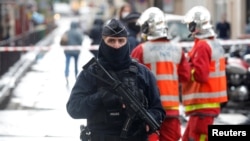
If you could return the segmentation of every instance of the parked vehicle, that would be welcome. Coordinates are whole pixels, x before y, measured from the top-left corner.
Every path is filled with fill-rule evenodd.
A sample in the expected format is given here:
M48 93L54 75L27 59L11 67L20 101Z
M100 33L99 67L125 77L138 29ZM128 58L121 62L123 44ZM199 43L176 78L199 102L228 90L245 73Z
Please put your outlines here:
M182 21L184 17L185 16L179 15L169 14L165 14L165 17L166 23L168 26L168 33L170 38L180 37L179 38L179 40L180 42L185 41L193 41L193 38L189 38L188 36L190 33L187 27L187 25L182 22Z
M250 54L247 55L243 54L242 48L238 46L232 46L227 54L226 65L226 69L227 83L228 91L227 89L229 101L230 102L243 104L244 103L249 103L250 101ZM227 104L223 105L224 106Z
M168 27L168 38L175 42L178 42L178 45L182 47L185 52L189 51L191 49L193 42L193 37L189 37L190 33L190 32L187 27L187 25L183 23L183 19L184 17L183 15L169 14L165 14L165 17L166 23Z

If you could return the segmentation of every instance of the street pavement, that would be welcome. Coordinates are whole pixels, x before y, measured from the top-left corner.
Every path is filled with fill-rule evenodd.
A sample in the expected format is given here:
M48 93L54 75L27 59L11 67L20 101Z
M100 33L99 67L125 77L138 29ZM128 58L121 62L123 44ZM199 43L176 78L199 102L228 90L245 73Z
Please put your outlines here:
M59 45L59 41L62 34L67 28L66 28L69 24L69 20L60 21L60 26L49 51L43 54L24 76L20 80L13 91L13 94L7 109L0 111L0 141L41 141L67 141L80 141L79 137L80 133L80 124L86 124L86 119L72 119L66 111L66 103L70 93L70 91L75 81L74 72L73 60L71 60L69 86L66 85L66 81L64 75L65 60L63 50ZM247 117L241 114L227 113L223 113L216 119L215 124L238 124L248 119ZM91 40L85 35L78 64L79 70L81 70L81 68L93 55L87 50ZM183 132L185 128L185 123L183 123L182 130Z
M59 27L51 45L51 49L48 51L40 54L35 64L31 66L30 70L23 76L13 90L12 97L9 104L6 109L0 111L0 141L27 141L31 140L42 141L47 141L51 140L56 141L70 141L79 141L80 131L80 124L86 124L86 120L82 119L73 119L66 113L66 102L69 96L71 88L75 81L74 74L74 64L73 59L71 60L70 69L69 85L67 87L64 75L65 60L63 50L59 45L59 41L62 34L68 29L71 19L63 19L65 20L58 21ZM79 70L93 55L89 52L87 48L90 42L90 41L86 35L83 43L78 64Z

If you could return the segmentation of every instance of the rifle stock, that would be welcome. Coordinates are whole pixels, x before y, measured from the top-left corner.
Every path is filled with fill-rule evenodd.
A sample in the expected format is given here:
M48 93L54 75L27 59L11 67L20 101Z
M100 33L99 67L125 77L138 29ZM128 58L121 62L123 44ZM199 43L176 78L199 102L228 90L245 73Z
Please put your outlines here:
M88 66L94 63L98 65L100 67L102 71L104 71L106 75L110 78L110 81L105 81L105 83L107 83L109 85L121 96L125 103L127 109L128 107L130 112L131 111L134 112L130 115L137 115L139 118L147 123L152 131L158 134L159 134L158 131L160 127L159 123L157 123L157 122L145 108L139 100L135 97L130 89L124 84L119 80L114 78L118 78L115 76L111 76L116 74L112 74L112 75L96 60L97 59L93 57L84 67L85 68L90 67ZM129 117L125 123L129 125L131 121L131 117ZM99 79L98 74L95 74L91 72L88 72L92 75ZM123 129L126 130L128 130L127 129ZM102 78L101 80L103 81ZM127 128L127 126L125 127Z

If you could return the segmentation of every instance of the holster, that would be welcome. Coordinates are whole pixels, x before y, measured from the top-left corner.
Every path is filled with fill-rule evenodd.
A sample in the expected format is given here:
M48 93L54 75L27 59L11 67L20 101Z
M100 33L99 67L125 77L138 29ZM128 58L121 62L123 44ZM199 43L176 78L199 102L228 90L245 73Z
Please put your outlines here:
M80 137L81 141L91 141L91 132L88 127L84 125L80 125L80 129L81 133L80 131Z

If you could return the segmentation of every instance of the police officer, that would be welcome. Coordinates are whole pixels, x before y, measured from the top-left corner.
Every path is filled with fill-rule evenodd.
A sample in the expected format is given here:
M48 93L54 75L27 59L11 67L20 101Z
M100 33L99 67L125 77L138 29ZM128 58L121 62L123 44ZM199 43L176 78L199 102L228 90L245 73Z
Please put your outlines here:
M128 116L127 106L117 93L106 85L101 81L88 73L89 71L99 75L104 79L107 77L99 71L97 67L91 66L87 69L82 70L78 77L76 82L73 87L71 94L66 106L69 114L72 118L79 119L87 119L87 125L91 133L91 141L147 141L147 134L151 132L149 126L139 118L135 117L127 133L126 138L121 138L120 136L126 120ZM108 24L103 27L102 40L100 44L97 58L101 65L109 72L115 73L121 81L127 85L133 92L134 96L138 98L155 120L160 124L165 117L165 113L162 107L156 82L154 75L144 66L135 62L130 58L129 47L127 36L128 34L126 29L121 22L113 18Z
M128 38L130 45L130 51L132 51L140 42L139 38L138 37L140 36L138 36L140 32L140 26L136 23L139 18L141 14L138 12L132 12L124 18L124 22L127 28L129 33Z

